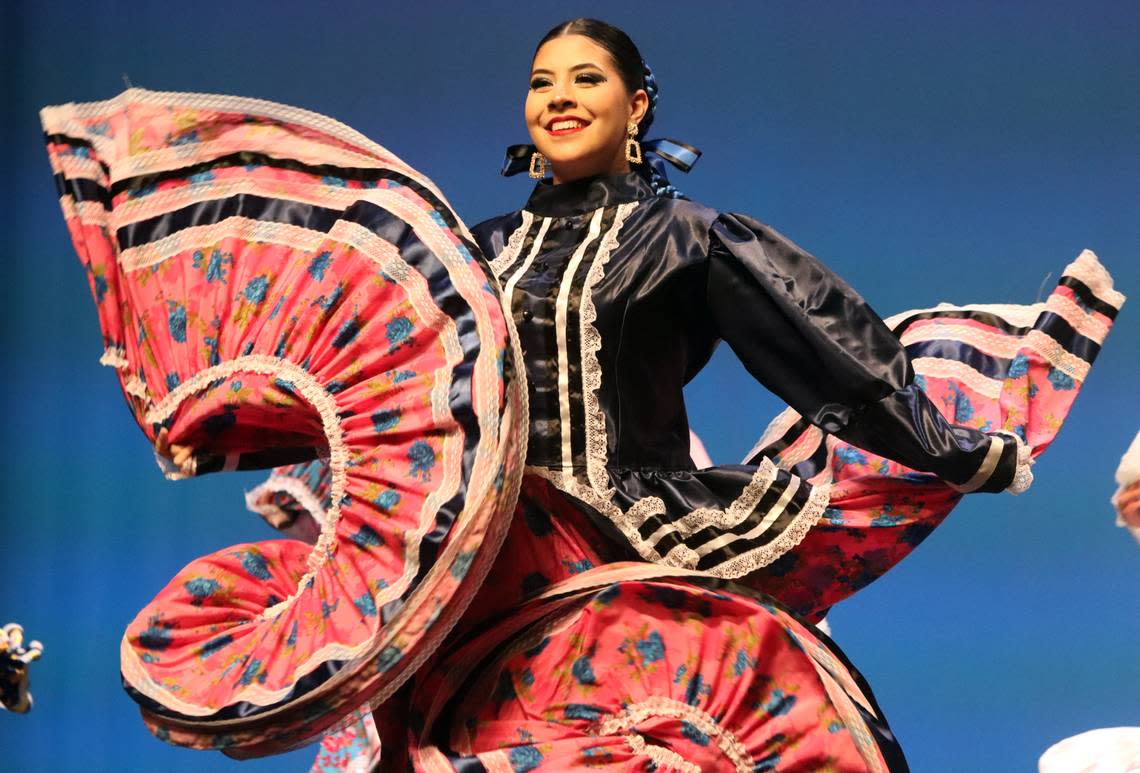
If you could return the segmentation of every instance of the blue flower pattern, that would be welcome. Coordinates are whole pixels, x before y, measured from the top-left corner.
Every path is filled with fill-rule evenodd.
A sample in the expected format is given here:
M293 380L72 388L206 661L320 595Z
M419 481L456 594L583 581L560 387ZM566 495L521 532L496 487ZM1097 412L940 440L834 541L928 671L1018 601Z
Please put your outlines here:
M653 630L646 638L637 642L635 646L637 651L641 657L641 666L645 667L664 659L665 653L665 644L659 632Z
M1075 380L1071 376L1056 368L1051 368L1047 377L1048 380L1055 390L1060 391L1066 391L1073 390L1076 386Z
M416 440L409 448L407 455L410 465L409 473L410 477L416 477L425 482L431 481L431 471L436 462L436 453L429 443L423 440Z
M408 342L411 336L413 329L413 325L410 319L405 316L397 316L385 324L385 335L389 344L389 350L393 351L400 346Z
M261 304L266 298L269 286L269 280L267 275L260 275L250 280L242 292L245 300L253 304Z

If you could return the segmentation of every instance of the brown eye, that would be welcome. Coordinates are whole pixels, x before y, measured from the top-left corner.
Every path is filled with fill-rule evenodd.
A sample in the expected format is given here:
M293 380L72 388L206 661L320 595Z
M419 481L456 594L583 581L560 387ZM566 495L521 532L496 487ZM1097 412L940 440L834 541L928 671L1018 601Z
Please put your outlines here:
M606 80L604 76L594 73L584 73L579 75L575 78L577 83L584 83L593 85L604 82Z
M549 80L541 77L536 77L530 83L530 89L535 90L540 90L538 89L549 87L551 84Z

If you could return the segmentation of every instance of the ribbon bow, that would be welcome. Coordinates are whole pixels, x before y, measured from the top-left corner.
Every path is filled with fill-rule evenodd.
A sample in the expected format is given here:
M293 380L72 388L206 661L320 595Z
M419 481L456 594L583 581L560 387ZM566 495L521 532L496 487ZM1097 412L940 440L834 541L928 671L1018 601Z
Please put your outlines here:
M675 140L662 138L641 142L644 163L650 165L659 177L667 179L665 162L686 173L690 171L701 155L701 151L691 145ZM502 176L512 176L529 170L531 155L536 152L535 146L530 144L516 144L508 147L501 172Z

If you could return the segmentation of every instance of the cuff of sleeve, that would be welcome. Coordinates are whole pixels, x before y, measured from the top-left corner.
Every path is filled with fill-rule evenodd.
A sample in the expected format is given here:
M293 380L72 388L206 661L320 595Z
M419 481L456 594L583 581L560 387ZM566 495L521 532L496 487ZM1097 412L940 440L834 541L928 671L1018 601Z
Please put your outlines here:
M1029 468L1032 463L1029 447L1015 434L1003 432L988 433L989 444L985 454L973 476L962 484L946 483L961 493L987 492L994 493L1006 490L1016 494L1022 493L1030 487L1033 477Z
M1005 490L1014 495L1020 495L1029 489L1034 479L1031 467L1034 462L1031 453L1032 449L1017 435L1006 435L1012 437L1017 446L1017 463L1012 482Z

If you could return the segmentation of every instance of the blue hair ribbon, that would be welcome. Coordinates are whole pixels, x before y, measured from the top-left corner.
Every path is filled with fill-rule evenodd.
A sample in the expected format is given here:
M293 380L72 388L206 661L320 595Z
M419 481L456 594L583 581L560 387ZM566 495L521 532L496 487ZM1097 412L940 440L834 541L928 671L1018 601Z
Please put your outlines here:
M662 138L641 142L644 162L652 167L659 176L667 179L665 163L667 163L686 173L690 171L701 155L701 151L691 145L676 140ZM527 143L508 146L501 174L505 176L512 176L529 170L531 157L536 151L536 147Z

